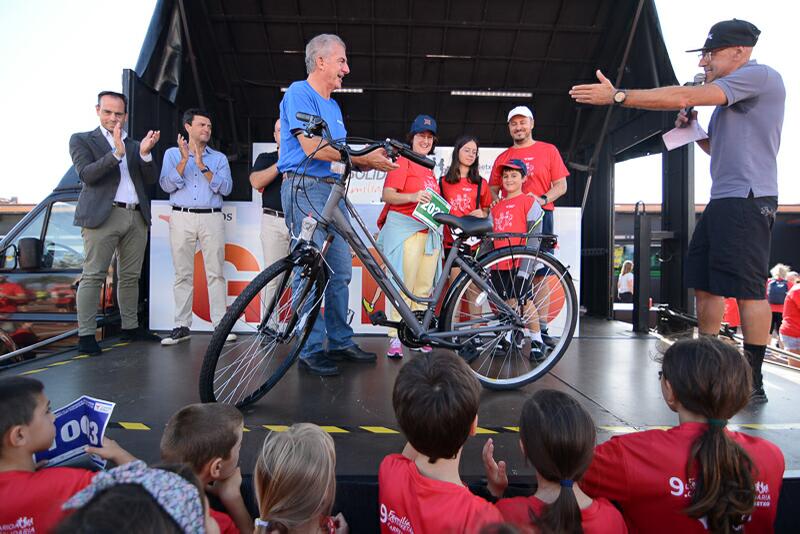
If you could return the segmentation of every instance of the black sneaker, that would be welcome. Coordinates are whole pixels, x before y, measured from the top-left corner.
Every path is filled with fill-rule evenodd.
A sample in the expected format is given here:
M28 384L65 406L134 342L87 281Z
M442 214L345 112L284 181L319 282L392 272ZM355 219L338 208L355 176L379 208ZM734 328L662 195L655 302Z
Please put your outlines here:
M79 337L79 341L77 349L79 353L83 354L94 355L98 355L102 353L102 351L99 345L96 340L94 335L83 335Z
M758 387L752 391L750 400L750 404L763 404L768 402L768 399L764 390L763 387Z
M176 345L182 342L190 340L190 330L186 327L176 327L171 333L170 335L166 337L161 340L161 344L165 346Z
M363 363L376 361L377 357L375 353L364 351L357 345L353 345L343 349L338 349L326 352L325 355L329 360L335 361L346 360Z
M543 343L552 349L557 345L561 338L557 337L549 336L549 334L543 331L541 335Z
M531 342L531 349L529 355L530 360L536 363L542 363L546 358L546 346L543 341L533 340L532 338Z
M123 342L149 341L154 342L159 341L157 342L163 341L161 337L141 327L138 327L134 329L122 329L120 339Z
M326 357L326 353L322 351L311 354L311 355L299 358L299 366L311 374L319 376L335 376L340 373L339 369L333 361Z

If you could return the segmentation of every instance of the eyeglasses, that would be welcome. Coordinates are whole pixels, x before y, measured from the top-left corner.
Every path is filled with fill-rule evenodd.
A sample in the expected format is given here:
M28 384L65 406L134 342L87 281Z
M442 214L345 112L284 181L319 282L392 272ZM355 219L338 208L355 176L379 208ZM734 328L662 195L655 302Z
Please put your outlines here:
M729 47L722 47L724 48L719 48L711 50L701 51L698 55L699 60L705 60L707 61L713 58L714 55L721 51Z

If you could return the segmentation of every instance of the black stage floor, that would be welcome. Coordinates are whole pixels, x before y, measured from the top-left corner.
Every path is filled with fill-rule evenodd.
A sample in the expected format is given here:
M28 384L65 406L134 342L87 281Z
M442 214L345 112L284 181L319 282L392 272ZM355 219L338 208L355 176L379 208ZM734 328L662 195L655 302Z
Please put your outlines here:
M677 418L662 401L657 373L659 366L654 360L657 340L653 337L632 335L629 324L582 317L579 339L574 339L567 354L548 376L516 392L483 391L479 416L480 434L468 441L462 456L462 474L469 478L482 476L481 447L489 435L496 441L496 458L508 460L510 475L531 475L518 450L516 428L523 399L538 388L553 388L571 393L589 410L598 426L598 440L604 441L616 433L677 424ZM81 356L71 352L1 370L0 375L25 374L42 380L54 407L60 407L84 394L116 402L108 435L118 441L133 454L149 462L157 461L161 430L171 414L185 404L198 402L197 379L208 336L195 334L189 342L171 348L147 343L108 345L109 349L98 357ZM380 353L376 364L342 364L342 376L322 379L303 373L295 365L274 390L245 413L246 432L241 457L242 473L252 473L255 456L267 431L264 425L286 425L307 421L322 425L333 434L337 449L337 473L341 476L375 476L384 455L401 450L405 442L398 430L391 405L391 392L395 376L402 363L382 356L388 344L385 337L360 337L357 341L364 348ZM795 404L800 395L800 372L769 365L765 371L769 404L745 409L731 422L746 431L778 443L786 458L787 470L800 469L800 415Z

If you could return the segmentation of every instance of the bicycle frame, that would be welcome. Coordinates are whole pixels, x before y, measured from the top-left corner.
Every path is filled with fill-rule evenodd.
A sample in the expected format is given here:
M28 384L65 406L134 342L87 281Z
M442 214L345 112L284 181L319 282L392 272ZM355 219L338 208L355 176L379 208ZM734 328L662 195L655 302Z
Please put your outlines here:
M482 290L486 293L492 304L504 313L512 317L516 314L497 293L494 288L485 282L458 253L460 238L456 237L454 244L445 261L441 276L437 280L430 297L418 297L412 294L400 276L381 251L361 218L346 196L345 187L350 172L349 165L342 179L334 184L319 219L315 217L318 223L318 228L328 232L320 252L324 256L329 242L334 238L329 226L341 235L352 249L415 336L423 340L431 341L438 345L453 348L461 346L444 341L445 339L463 335L464 331L451 331L445 332L431 331L430 327L434 318L435 308L444 291L450 269L456 266ZM369 251L367 245L357 233L339 208L339 203L343 199L348 213L354 218L389 271L389 276L385 273ZM414 313L402 298L400 291L414 302L428 304L421 324ZM519 325L510 324L503 327L481 327L470 330L472 334L509 330L522 325L521 321Z

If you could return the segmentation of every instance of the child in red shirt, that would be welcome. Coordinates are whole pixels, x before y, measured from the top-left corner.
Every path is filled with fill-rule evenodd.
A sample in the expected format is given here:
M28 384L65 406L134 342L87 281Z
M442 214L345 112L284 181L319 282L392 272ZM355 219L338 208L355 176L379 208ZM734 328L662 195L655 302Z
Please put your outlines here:
M331 436L316 425L308 423L300 423L291 426L285 432L270 432L265 439L255 464L254 487L260 515L256 520L256 534L264 534L278 532L324 532L328 534L347 534L350 530L341 512L334 517L330 516L336 493L335 465L336 459L334 444Z
M29 532L42 533L49 532L65 515L61 507L70 497L91 483L95 473L85 469L58 467L38 469L32 458L35 453L47 450L54 441L55 433L54 417L42 383L35 379L19 376L0 379L0 483L0 532ZM134 460L132 456L111 439L105 437L102 448L87 447L85 451L121 465Z
M596 448L594 459L581 484L587 495L605 497L619 505L631 532L666 533L745 532L772 532L784 470L784 458L778 447L766 440L726 430L727 421L748 404L752 387L752 374L745 358L735 347L716 339L702 338L676 342L664 355L660 374L662 393L668 406L678 414L680 425L669 430L651 430L614 437Z
M524 315L528 320L527 334L530 338L530 360L537 363L544 361L546 346L542 337L539 316L534 296L534 292L531 283L536 267L525 262L508 260L494 265L491 274L492 282L495 288L511 307L522 306ZM513 233L526 234L541 223L543 210L537 201L531 196L523 194L523 186L527 171L524 163L520 160L510 160L503 165L502 178L504 196L491 209L493 228L496 233ZM493 244L494 248L522 245L529 241L524 237L495 238ZM538 243L532 243L532 248L538 247Z
M210 509L210 515L217 523L222 534L252 533L253 523L244 503L241 493L242 474L238 464L243 434L243 416L234 406L219 403L197 404L187 405L174 414L168 422L161 439L160 447L162 460L171 463L181 463L189 465L204 487L219 498L227 513Z
M493 505L470 492L460 479L458 468L462 448L468 437L475 434L480 396L480 386L472 371L463 359L449 353L421 355L404 365L397 376L393 392L393 405L398 422L408 442L402 454L392 454L383 459L379 471L379 515L382 533L476 533L486 524L502 521L502 517Z
M782 322L779 331L783 345L786 350L795 354L800 354L800 283L797 282L797 273L790 273L787 279L791 281L793 285L787 294L784 303L782 315ZM791 367L800 367L800 361L796 360L788 360Z
M441 194L450 205L450 214L457 216L469 216L485 218L492 204L492 194L487 182L479 175L479 146L477 137L465 135L457 139L453 149L451 163L446 174L440 180ZM444 233L444 258L453 243L453 238L449 227L446 227Z
M523 406L520 421L520 449L536 471L537 489L533 496L502 499L495 504L505 519L525 532L576 532L580 526L585 534L602 534L627 533L627 528L621 514L606 498L592 499L583 492L578 484L591 462L596 436L594 423L591 417L577 401L567 394L553 390L540 390L530 397ZM483 458L489 482L489 492L500 498L508 485L504 462L495 462L493 455L493 443L490 438L484 447Z

